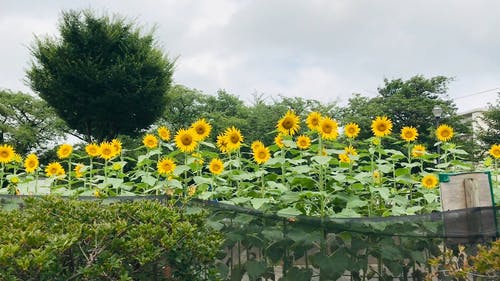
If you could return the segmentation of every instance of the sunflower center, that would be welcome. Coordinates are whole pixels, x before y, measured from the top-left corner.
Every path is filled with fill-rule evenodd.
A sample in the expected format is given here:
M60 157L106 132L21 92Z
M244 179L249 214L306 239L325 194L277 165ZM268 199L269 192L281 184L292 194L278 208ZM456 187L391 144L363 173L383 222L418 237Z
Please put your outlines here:
M265 151L259 151L258 154L258 158L261 159L262 159L266 158L266 154Z
M192 142L192 137L189 135L184 135L181 139L182 144L186 146L189 146Z
M202 135L205 133L205 129L201 126L200 126L195 129L197 133L197 134Z
M103 148L102 150L102 154L105 155L110 155L112 153L111 148Z
M333 128L330 124L324 124L322 127L323 132L327 133L328 134L332 132Z
M0 157L5 158L6 158L10 155L9 154L7 151L3 150L1 151L0 152Z
M379 123L377 127L378 131L386 131L387 127L386 124L382 123L380 125Z
M314 126L318 126L319 124L319 119L318 118L314 118L311 120L311 124Z
M292 118L285 118L282 123L282 126L287 130L289 130L293 128L294 124L294 122Z
M231 143L235 143L234 144L239 142L240 139L238 135L236 134L232 134L230 137Z
M406 133L405 131L405 137L408 138L412 138L413 137L413 133L411 131L407 131Z
M446 137L445 138L450 136L450 132L447 130L443 130L441 133L442 137Z

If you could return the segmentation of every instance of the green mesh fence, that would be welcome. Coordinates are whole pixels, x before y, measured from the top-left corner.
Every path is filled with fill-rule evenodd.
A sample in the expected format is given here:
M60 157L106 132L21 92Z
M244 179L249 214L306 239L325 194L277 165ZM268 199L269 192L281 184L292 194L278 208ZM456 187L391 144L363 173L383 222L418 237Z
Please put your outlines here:
M199 212L206 209L209 213L208 224L225 234L225 243L217 263L222 280L381 280L424 280L425 274L429 270L428 259L442 254L444 248L456 248L458 244L472 245L491 241L497 238L499 233L498 210L494 208L476 208L411 216L362 218L321 218L300 216L296 217L282 217L275 214L269 214L250 209L223 204L213 201L192 200L186 207L186 212ZM9 209L22 207L22 197L2 196L0 202L4 209ZM168 201L168 197L115 197L104 200L111 203L124 200L154 200ZM157 277L160 273L150 272L151 280L162 280ZM442 279L446 279L446 272L442 272ZM494 278L484 278L480 280L498 280ZM93 198L80 198L84 200L96 200Z

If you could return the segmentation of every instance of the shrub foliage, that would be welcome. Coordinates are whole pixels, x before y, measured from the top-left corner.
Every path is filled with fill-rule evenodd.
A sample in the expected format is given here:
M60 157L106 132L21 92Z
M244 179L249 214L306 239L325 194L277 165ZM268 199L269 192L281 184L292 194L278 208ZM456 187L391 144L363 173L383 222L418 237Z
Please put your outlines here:
M206 280L214 277L214 260L222 241L221 236L204 225L204 214L187 214L177 207L164 205L157 201L145 200L107 204L97 201L86 201L68 200L55 197L29 198L25 200L25 206L23 210L2 211L0 218L0 241L0 280Z

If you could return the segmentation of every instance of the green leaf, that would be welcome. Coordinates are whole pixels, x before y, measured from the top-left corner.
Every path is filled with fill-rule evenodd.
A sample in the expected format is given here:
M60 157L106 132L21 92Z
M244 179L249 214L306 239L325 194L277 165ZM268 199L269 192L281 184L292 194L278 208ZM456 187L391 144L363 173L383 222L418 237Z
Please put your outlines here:
M172 179L167 181L167 186L170 187L178 189L182 189L182 184L179 180L175 179Z
M283 239L283 232L279 230L275 229L266 229L261 232L265 238L271 241L278 241Z
M346 207L351 209L363 207L367 205L368 204L367 201L362 200L358 199L352 199L347 202L347 206Z
M432 203L436 201L438 197L436 194L428 193L426 194L423 195L423 196L427 202L428 204Z
M311 171L311 167L307 165L299 165L301 166L290 167L289 170L296 173L302 174L306 174L310 172Z
M247 272L251 280L255 280L266 272L267 266L266 262L264 261L247 261L247 263L245 265Z
M157 180L155 177L148 175L143 175L141 178L141 182L148 184L150 186L154 186Z
M198 185L207 184L212 184L212 178L208 178L199 176L194 176L193 178L194 182Z
M411 207L410 207L406 209L406 213L409 215L413 215L417 212L423 209L423 206L413 206Z
M300 215L302 215L302 212L299 210L293 207L289 207L282 209L277 212L278 217L279 216L286 217L292 217Z
M390 194L390 190L388 188L384 187L380 188L374 188L373 190L377 191L380 195L383 200L387 201L389 198Z
M201 144L208 147L215 149L216 149L216 146L212 143L202 141Z
M176 167L174 171L174 175L177 176L179 176L183 174L185 172L189 171L190 169L190 167L186 165L180 165L176 166Z
M395 170L395 175L398 177L404 175L409 175L410 173L410 169L406 168L399 168Z
M315 156L310 159L312 160L320 165L327 165L332 158L331 156Z
M391 166L393 165L381 164L383 165L378 165L378 168L382 173L386 174L392 172L393 167Z
M272 202L270 198L255 198L251 199L252 208L259 209L266 203Z

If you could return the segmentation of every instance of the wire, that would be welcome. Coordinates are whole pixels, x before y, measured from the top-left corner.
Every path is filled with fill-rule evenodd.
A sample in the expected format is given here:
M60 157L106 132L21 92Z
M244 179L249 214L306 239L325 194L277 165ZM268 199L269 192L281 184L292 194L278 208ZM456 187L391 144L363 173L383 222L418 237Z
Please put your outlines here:
M491 89L478 92L470 94L465 95L458 97L454 98L455 100L458 99L464 98L472 96L481 94L491 92L497 90L499 90L500 88L500 87L496 87L496 88Z

